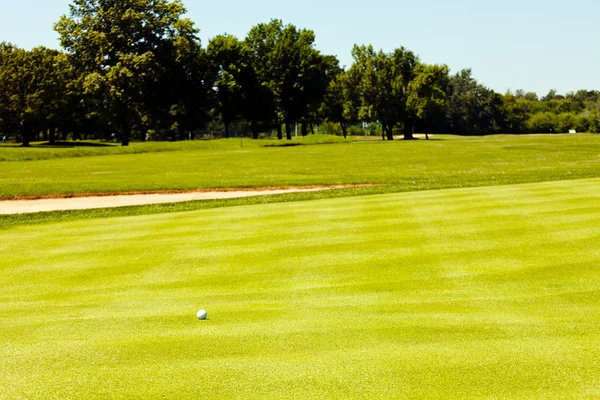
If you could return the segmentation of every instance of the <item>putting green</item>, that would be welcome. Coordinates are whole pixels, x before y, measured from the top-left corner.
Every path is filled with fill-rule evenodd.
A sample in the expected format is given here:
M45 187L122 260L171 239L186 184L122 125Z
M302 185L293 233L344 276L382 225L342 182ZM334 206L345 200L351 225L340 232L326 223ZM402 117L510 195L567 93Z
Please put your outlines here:
M209 210L186 213L75 222L13 229L0 233L0 360L0 398L68 399L317 398L600 398L600 180L580 180L538 184L423 192ZM209 310L209 321L198 321L194 315L201 308Z

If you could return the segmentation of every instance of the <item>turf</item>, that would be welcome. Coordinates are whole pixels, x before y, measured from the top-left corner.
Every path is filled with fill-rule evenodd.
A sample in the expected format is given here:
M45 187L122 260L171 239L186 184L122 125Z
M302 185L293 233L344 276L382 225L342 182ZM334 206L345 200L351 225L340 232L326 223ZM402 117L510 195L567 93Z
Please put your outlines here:
M23 148L18 143L0 144L0 161L23 161L42 160L62 158L76 158L94 156L153 153L160 152L207 150L226 150L246 148L295 146L349 142L341 137L329 135L312 135L305 137L294 137L292 141L279 141L271 139L255 140L244 138L212 140L203 140L168 142L133 142L128 146L124 147L114 142L91 141L59 142L51 146L46 142L35 142L28 148ZM364 140L374 140L374 137L365 137Z
M215 148L195 148L195 143L174 144L178 150L144 153L61 158L35 161L0 162L0 198L48 196L63 196L88 193L122 192L313 185L371 184L389 186L389 192L459 187L468 187L600 177L600 135L551 135L501 136L477 138L463 138L440 136L441 140L406 142L356 142L288 147L250 147L241 149L235 140L211 142Z
M600 398L600 334L597 328L600 321L600 179L535 184L409 193L219 209L170 214L74 222L13 229L0 233L0 327L0 398L20 399L201 398ZM198 322L194 314L200 308L208 309L210 321Z
M203 200L186 202L110 208L103 208L84 210L73 210L0 215L0 230L5 230L20 226L28 225L28 226L70 221L143 215L161 214L238 206L279 203L294 201L305 201L322 199L369 195L377 191L370 187L356 187L357 188L323 190L319 191L289 193L276 195L268 195L240 198L213 200ZM382 194L390 192L390 187L377 187Z

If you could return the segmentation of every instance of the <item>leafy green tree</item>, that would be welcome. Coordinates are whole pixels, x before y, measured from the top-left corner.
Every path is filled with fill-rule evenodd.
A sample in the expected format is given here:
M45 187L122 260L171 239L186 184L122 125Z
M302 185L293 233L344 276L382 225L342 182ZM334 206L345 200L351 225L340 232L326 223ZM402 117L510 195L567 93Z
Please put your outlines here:
M534 133L549 133L556 132L557 120L556 114L548 112L541 112L533 115L528 119L527 124L527 131Z
M2 121L3 131L14 131L19 133L24 147L28 147L36 134L42 132L47 132L58 124L65 111L67 99L67 84L66 75L69 70L69 64L64 55L57 51L41 47L28 51L3 43L0 47L0 87L3 88L0 95L0 117Z
M40 128L51 144L55 143L57 130L69 130L73 126L73 121L78 120L77 111L81 111L78 103L81 99L78 84L79 77L73 67L70 57L63 53L54 50L42 48L37 48L32 51L32 55L37 61L36 77L39 81L37 87L39 94L39 99L36 112Z
M370 122L379 120L383 128L383 137L393 141L393 133L391 128L399 121L398 117L402 105L392 100L398 99L397 92L393 92L393 87L398 87L398 80L390 76L389 61L387 55L382 52L376 52L372 46L359 46L355 45L352 52L354 62L348 72L350 81L354 83L357 92L360 98L360 104L358 114L359 119Z
M413 115L407 108L408 90L410 82L414 79L419 61L418 57L412 52L403 48L396 49L394 52L387 54L382 51L376 52L372 46L359 46L355 45L353 49L354 63L348 72L350 81L356 86L356 90L359 95L361 104L359 112L359 118L365 121L373 121L377 120L382 124L384 139L393 140L393 129L400 123L404 123L404 133L405 139L413 139Z
M511 133L522 133L526 130L526 126L530 113L530 111L525 101L515 98L517 97L508 91L502 98L501 113L502 111L503 124L502 128L504 132Z
M330 82L324 97L323 102L318 113L326 120L332 122L339 123L341 128L342 133L345 139L347 137L348 107L346 106L347 100L346 95L348 92L344 89L348 81L346 73L340 68L335 72L333 77Z
M299 102L304 108L300 114L302 136L308 135L308 127L312 130L313 125L318 118L321 107L328 92L331 83L342 71L339 65L338 59L334 56L323 56L317 53L310 67L306 69L302 76L301 80L303 88L301 95L302 96Z
M401 101L401 114L403 118L404 140L413 140L413 130L415 111L410 109L408 102L411 83L416 77L421 65L419 58L411 51L401 47L392 53L395 74L399 74L401 88L396 89L401 93L400 97Z
M245 44L233 36L227 35L219 35L212 39L207 46L207 52L212 69L211 72L219 110L225 129L225 136L229 138L229 125L244 113L245 99L245 88L252 84L251 79L253 72L248 62L248 54L245 48Z
M470 69L465 69L450 77L448 92L448 110L447 114L448 128L449 132L457 134L476 135L480 134L497 133L502 123L500 110L501 104L501 100L500 96L491 90L480 84L472 77L472 73Z
M320 103L328 85L327 75L327 62L323 57L314 47L314 31L299 29L292 25L285 25L279 20L273 20L269 23L259 24L252 28L247 37L246 41L250 54L250 62L256 72L259 82L272 96L274 104L274 115L275 123L278 128L278 137L282 139L281 124L285 124L287 137L291 139L292 124L306 118L312 106Z
M590 132L595 133L600 133L600 97L595 101L591 101L587 104L586 109L590 123Z
M74 0L68 17L63 15L55 27L60 36L61 43L68 53L73 55L81 72L87 75L85 79L85 89L88 94L102 95L104 108L112 121L120 127L123 145L129 145L131 131L135 126L139 127L145 121L159 125L166 115L177 115L177 101L169 96L184 91L184 86L166 91L167 96L160 90L171 86L163 79L179 71L172 68L178 57L186 58L183 53L197 51L197 31L190 20L182 17L186 11L180 0Z
M244 119L249 123L254 139L258 138L260 129L271 126L276 114L273 94L266 85L261 84L257 73L251 58L251 52L246 41L241 41L231 35L219 35L212 39L207 48L208 61L210 65L210 78L212 82L218 110L225 128L225 135L229 137L229 125L237 119Z
M449 68L445 65L424 65L422 64L415 69L415 73L413 78L408 85L407 94L407 113L418 119L423 120L444 119L448 106L448 102L447 95L449 83Z
M2 100L3 105L2 118L6 123L7 127L18 132L20 136L23 147L30 147L31 133L33 129L36 116L35 111L39 103L39 93L37 89L38 83L35 74L36 65L31 53L27 51L8 44L3 44L2 47L0 82L3 89Z
M17 66L15 62L15 56L17 48L10 43L2 42L0 45L0 88L3 88L0 91L0 124L3 134L13 133L17 131L18 119L14 105L15 101L19 98L16 95L16 72Z

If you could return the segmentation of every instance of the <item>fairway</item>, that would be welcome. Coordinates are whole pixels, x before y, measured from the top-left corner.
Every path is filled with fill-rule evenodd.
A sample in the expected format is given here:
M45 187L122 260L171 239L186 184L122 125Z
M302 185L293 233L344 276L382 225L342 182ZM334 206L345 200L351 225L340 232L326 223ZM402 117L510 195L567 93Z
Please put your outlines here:
M344 185L378 185L373 191L397 192L430 189L482 186L583 178L594 178L600 176L600 135L555 135L499 136L474 138L439 135L438 140L406 142L361 141L338 144L322 144L287 147L257 147L261 142L250 142L253 147L240 148L237 140L180 143L162 148L172 151L158 151L159 147L152 143L138 144L132 150L155 150L144 154L122 154L76 157L67 148L62 158L48 160L1 162L0 199L24 197L65 196L81 194L181 190ZM10 157L25 153L23 149L0 148L0 156ZM33 152L47 153L39 149L24 149ZM328 139L316 137L321 141Z
M600 179L392 194L85 221L16 228L0 233L0 342L0 398L14 399L283 398L540 398L600 398L600 205ZM200 308L208 310L209 321L198 321L194 316ZM587 167L594 166L590 148Z

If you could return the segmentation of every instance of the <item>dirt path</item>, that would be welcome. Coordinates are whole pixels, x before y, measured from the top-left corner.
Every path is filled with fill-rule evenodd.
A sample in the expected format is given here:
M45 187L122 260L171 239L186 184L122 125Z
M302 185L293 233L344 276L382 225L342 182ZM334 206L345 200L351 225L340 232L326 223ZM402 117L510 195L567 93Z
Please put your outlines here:
M334 189L342 187L314 187L312 188L294 188L265 190L231 191L221 191L157 194L145 194L102 196L28 200L14 200L0 201L0 215L18 214L53 211L96 209L97 208L111 208L127 206L173 203L203 200L226 199L301 192L313 192Z

